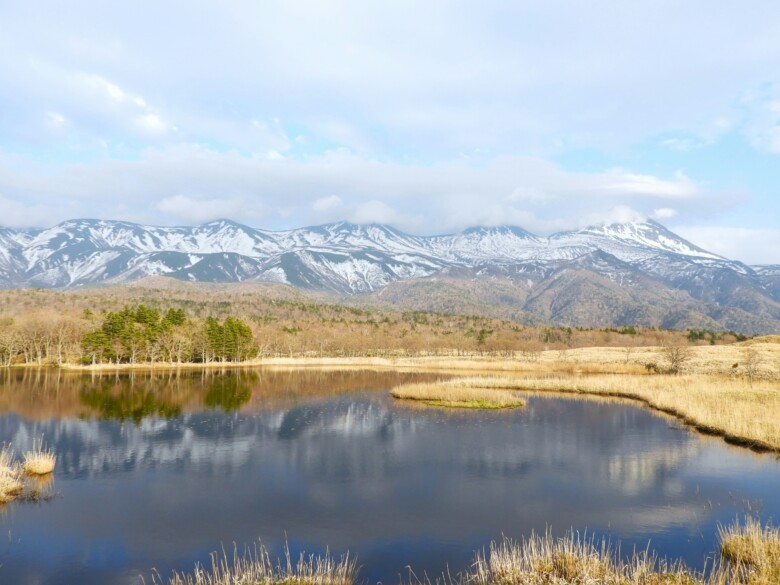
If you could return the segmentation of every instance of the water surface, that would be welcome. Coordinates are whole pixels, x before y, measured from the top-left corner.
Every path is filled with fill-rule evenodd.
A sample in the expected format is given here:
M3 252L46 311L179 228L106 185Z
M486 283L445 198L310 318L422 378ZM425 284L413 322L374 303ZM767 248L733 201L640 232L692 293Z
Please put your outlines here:
M278 552L286 540L292 550L357 553L362 576L370 582L398 583L412 566L417 574L463 570L478 549L502 535L520 537L549 528L558 535L573 528L622 541L623 551L647 547L700 568L715 546L716 527L746 513L758 513L764 519L780 517L780 463L772 456L755 454L685 430L673 420L625 402L531 395L525 408L511 411L454 411L398 404L388 397L387 389L396 383L426 377L396 372L259 371L83 376L42 370L0 373L0 438L22 451L43 434L59 457L49 501L11 503L0 515L0 584L76 584L136 583L154 567L163 575L209 561L209 553L222 546L249 545L259 539Z

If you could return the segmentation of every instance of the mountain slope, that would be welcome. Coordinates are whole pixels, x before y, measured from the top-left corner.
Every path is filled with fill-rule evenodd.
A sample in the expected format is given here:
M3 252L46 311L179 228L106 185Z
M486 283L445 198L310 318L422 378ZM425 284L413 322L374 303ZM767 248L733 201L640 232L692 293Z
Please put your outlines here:
M276 232L261 230L224 220L191 227L153 227L118 221L70 220L45 230L13 230L0 228L0 287L68 288L88 285L124 283L150 276L168 276L186 281L227 283L250 281L272 282L345 295L366 295L366 299L431 310L501 313L519 321L540 321L582 325L639 324L661 326L727 327L753 332L780 331L780 266L751 267L708 252L653 221L603 225L541 237L517 227L475 227L453 235L416 236L379 224L360 225L343 222Z

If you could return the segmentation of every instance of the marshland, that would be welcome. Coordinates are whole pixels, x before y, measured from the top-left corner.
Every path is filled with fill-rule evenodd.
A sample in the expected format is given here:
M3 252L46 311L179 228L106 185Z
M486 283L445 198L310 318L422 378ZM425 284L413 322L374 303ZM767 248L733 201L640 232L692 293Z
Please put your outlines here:
M315 360L312 366L280 359L251 367L124 369L7 368L0 371L0 436L21 456L46 440L46 449L57 456L52 479L58 496L41 505L24 499L4 504L0 524L11 537L0 545L0 575L12 582L45 582L227 583L237 570L260 571L266 582L351 582L357 569L357 582L434 580L446 573L459 582L555 583L525 574L534 566L555 577L560 558L573 576L601 571L616 583L641 583L640 571L668 569L706 583L743 583L712 580L737 566L720 552L729 536L728 551L774 551L772 527L762 541L754 536L780 515L780 467L776 455L776 343L768 338L727 345L691 347L679 373L668 373L663 347L551 349L532 359L489 355ZM442 389L461 394L412 400L395 397L401 390ZM339 578L321 574L298 578L295 571L328 559ZM506 394L514 401L508 408L453 408L458 401L477 407ZM517 564L508 582L493 565L506 558ZM760 353L750 378L742 361L751 348ZM349 567L337 564L348 553Z

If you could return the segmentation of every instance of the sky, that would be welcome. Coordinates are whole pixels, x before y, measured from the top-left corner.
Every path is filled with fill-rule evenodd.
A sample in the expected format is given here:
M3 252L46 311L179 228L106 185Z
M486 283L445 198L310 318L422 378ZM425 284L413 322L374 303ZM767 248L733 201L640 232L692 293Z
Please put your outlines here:
M272 230L343 220L388 223L413 234L447 233L475 225L517 225L541 235L596 223L653 218L706 249L751 263L780 263L780 4L776 0L728 2L706 0L560 1L299 1L189 0L114 2L44 0L32 2L0 2L0 224L10 227L45 227L73 218L118 219L156 225L187 225L225 218Z

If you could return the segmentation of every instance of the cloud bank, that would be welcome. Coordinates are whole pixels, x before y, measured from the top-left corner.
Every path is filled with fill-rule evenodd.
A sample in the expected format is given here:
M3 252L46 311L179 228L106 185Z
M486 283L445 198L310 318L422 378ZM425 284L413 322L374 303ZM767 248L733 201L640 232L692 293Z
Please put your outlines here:
M676 3L639 0L623 7L601 0L585 3L534 0L524 3L447 1L375 3L304 0L276 3L233 0L217 3L139 0L131 4L47 1L4 3L0 8L0 196L4 225L49 225L68 218L92 216L160 224L195 223L225 216L261 227L282 228L341 219L389 222L414 233L449 232L472 224L516 224L541 233L624 217L650 217L695 228L725 225L736 230L767 230L779 215L780 153L780 4L770 0L713 7L705 0ZM763 255L743 245L739 256L748 259Z

